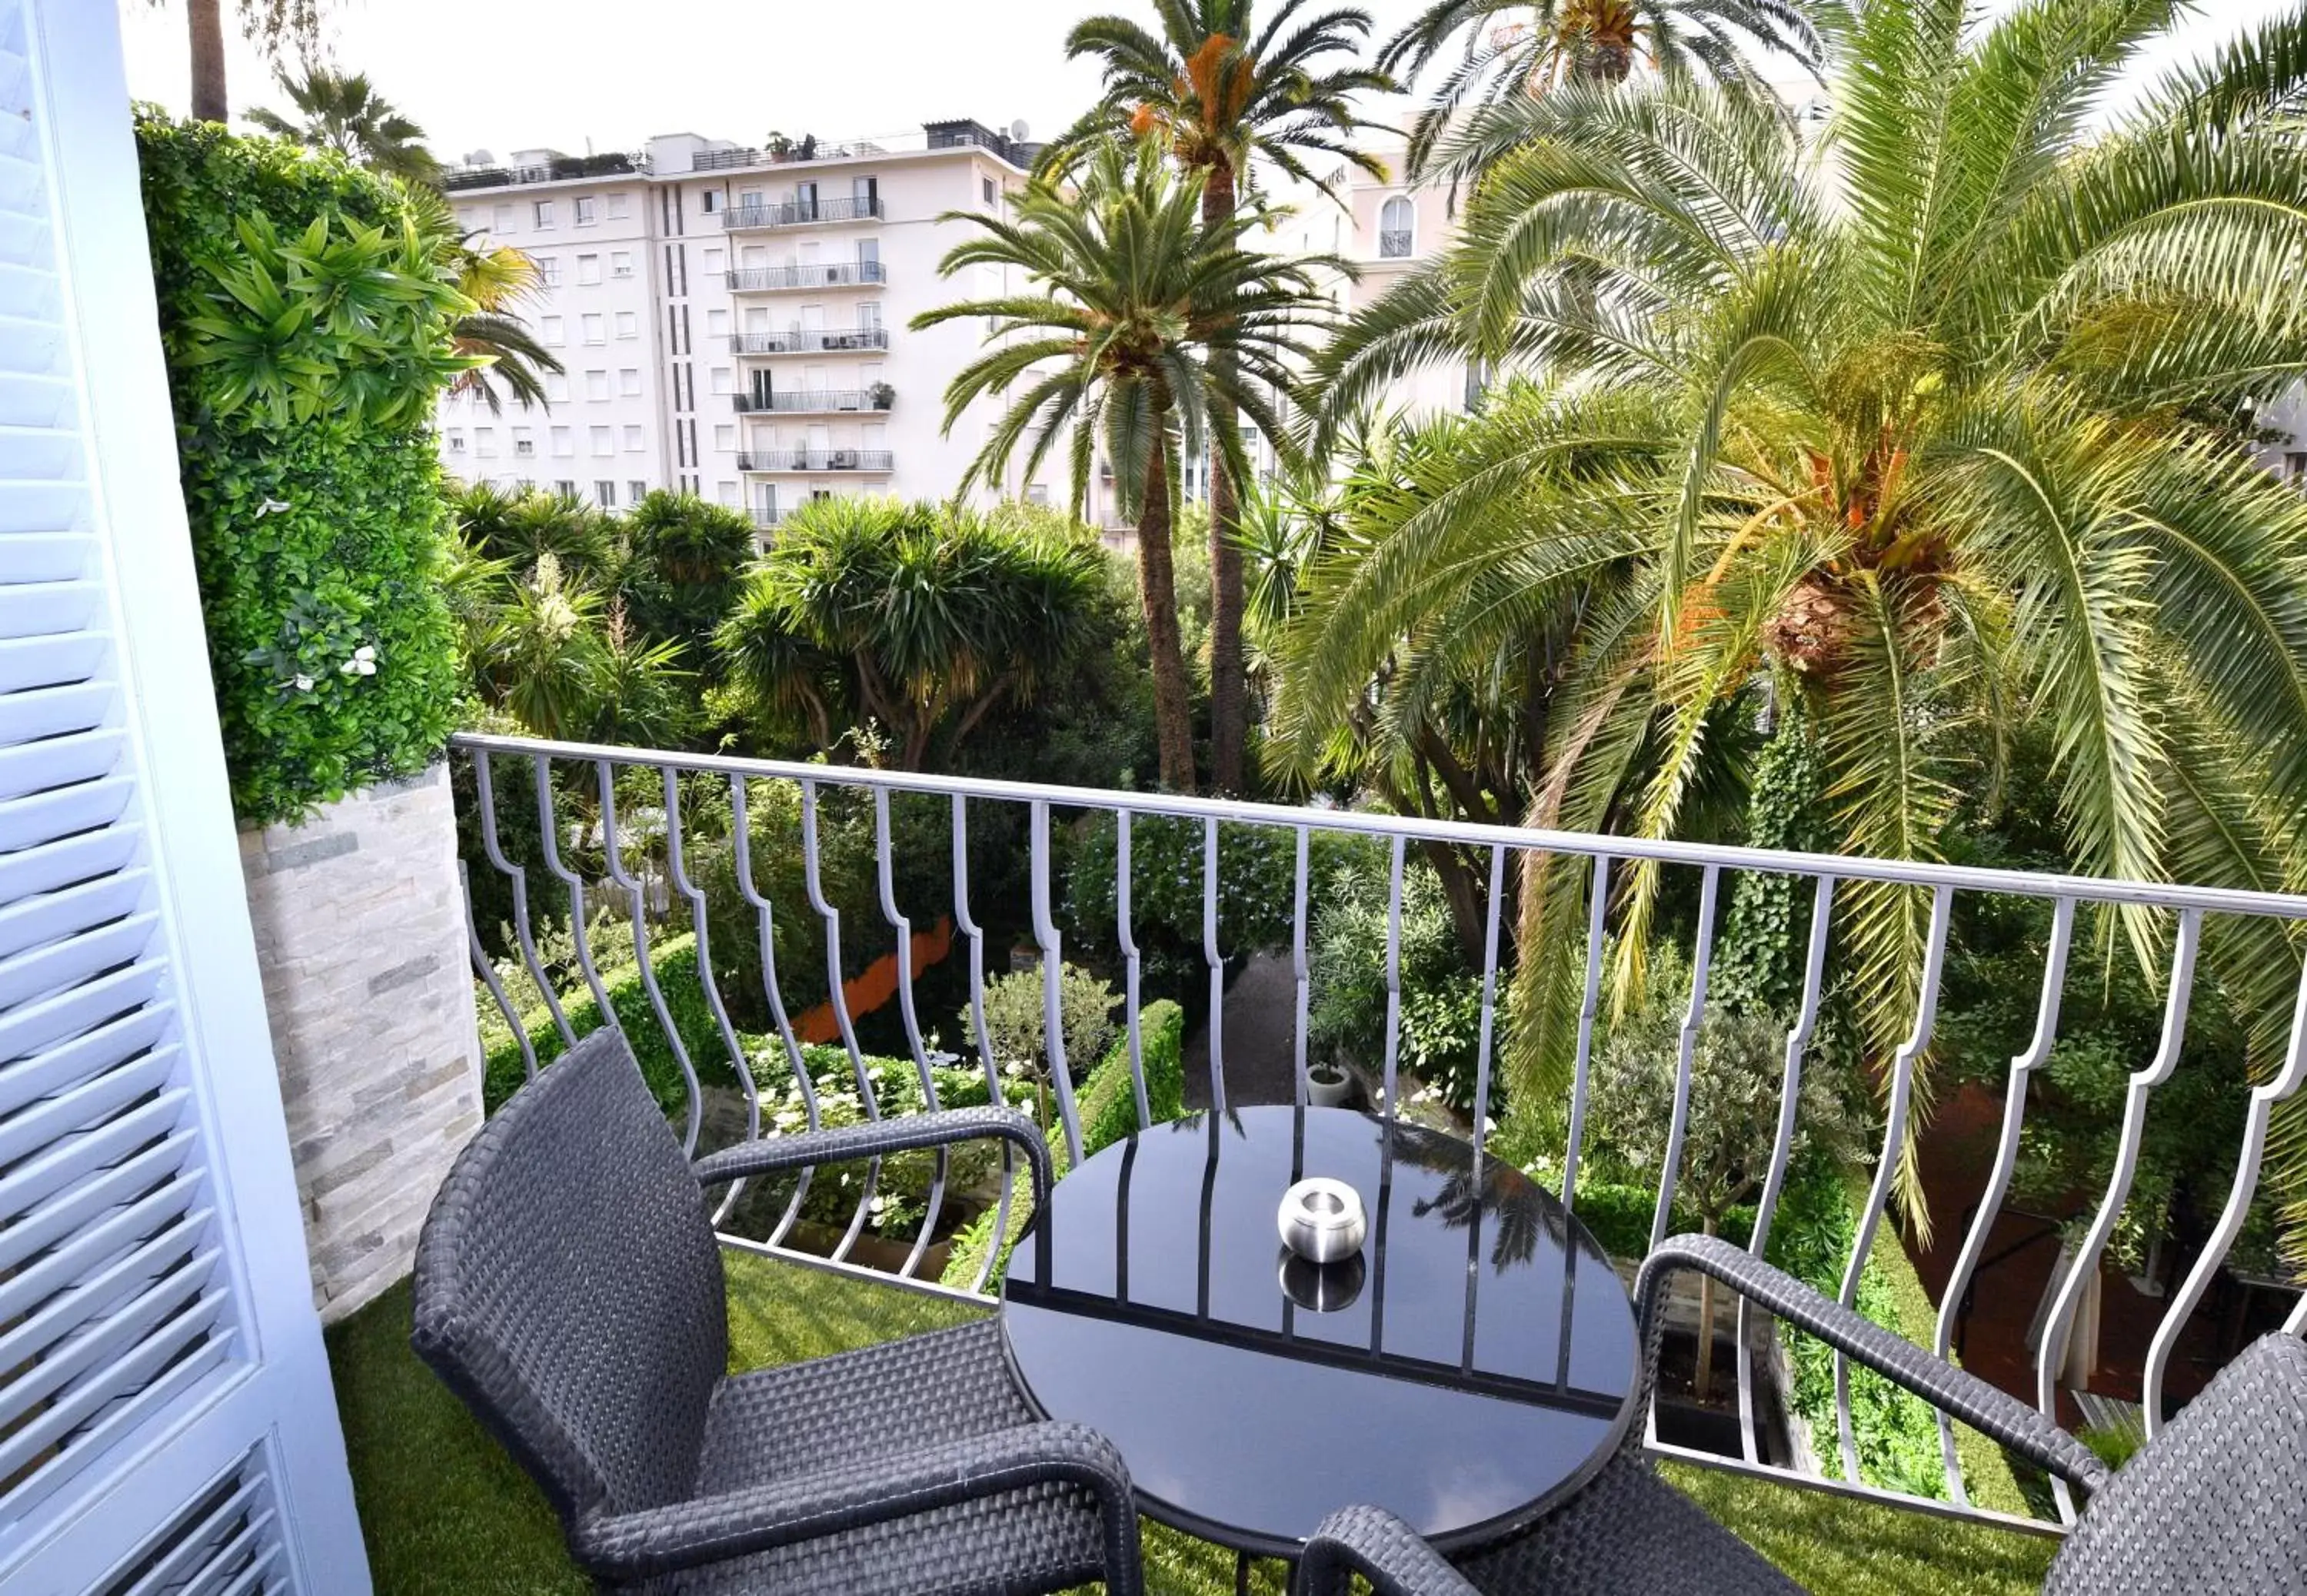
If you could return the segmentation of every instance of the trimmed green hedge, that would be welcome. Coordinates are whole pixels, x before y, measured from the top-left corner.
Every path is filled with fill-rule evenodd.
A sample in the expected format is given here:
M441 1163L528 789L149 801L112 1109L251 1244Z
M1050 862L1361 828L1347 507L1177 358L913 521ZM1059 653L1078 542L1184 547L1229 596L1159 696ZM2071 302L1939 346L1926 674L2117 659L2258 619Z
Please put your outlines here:
M453 625L434 578L442 550L441 477L429 426L439 390L467 364L450 345L451 320L466 307L442 257L450 239L427 231L398 188L331 154L145 114L134 126L183 478L234 806L244 820L290 822L358 787L424 771L446 746L458 689Z
M666 1006L701 1081L734 1088L737 1080L699 980L693 935L670 938L652 949L652 964ZM680 1065L651 1005L637 964L604 971L603 986L654 1096L668 1114L684 1106L687 1088ZM519 1045L496 1016L493 1003L485 999L484 1013L497 1019L485 1037L485 1105L491 1114L524 1082L525 1066ZM561 1054L565 1046L550 1014L541 1007L524 1015L525 1028L540 1066ZM598 1005L588 990L579 989L582 994L563 996L562 1004L571 1028L580 1038L602 1023Z

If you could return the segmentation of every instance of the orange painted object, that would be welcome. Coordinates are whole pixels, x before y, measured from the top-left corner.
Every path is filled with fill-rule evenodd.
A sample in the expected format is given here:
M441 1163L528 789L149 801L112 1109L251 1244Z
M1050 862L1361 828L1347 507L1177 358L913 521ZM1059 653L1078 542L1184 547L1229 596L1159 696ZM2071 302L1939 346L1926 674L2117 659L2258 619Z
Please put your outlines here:
M896 997L899 978L898 961L894 952L883 955L858 975L843 983L843 1000L853 1020L877 1011ZM941 916L930 930L914 932L911 938L911 965L915 975L948 957L953 944L953 926L949 917ZM794 1020L794 1035L803 1044L826 1044L839 1040L839 1022L829 1001L807 1011Z

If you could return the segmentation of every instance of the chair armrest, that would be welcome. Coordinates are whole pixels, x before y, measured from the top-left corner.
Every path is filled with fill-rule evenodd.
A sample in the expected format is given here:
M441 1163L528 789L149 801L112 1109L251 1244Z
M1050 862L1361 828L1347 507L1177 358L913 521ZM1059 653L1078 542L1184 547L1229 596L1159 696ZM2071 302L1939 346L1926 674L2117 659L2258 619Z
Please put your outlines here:
M1035 1485L1063 1484L1084 1488L1095 1497L1102 1523L1107 1589L1119 1596L1136 1596L1140 1585L1136 1515L1128 1474L1119 1453L1103 1436L1081 1425L1057 1422L1028 1424L959 1439L906 1455L805 1475L681 1503L623 1513L596 1513L580 1519L570 1535L575 1558L595 1575L621 1583L716 1563Z
M1347 1596L1350 1575L1359 1574L1369 1583L1377 1596L1479 1596L1479 1591L1408 1524L1382 1507L1352 1505L1331 1514L1308 1541L1291 1586L1291 1596Z
M1031 1118L1007 1107L986 1106L920 1113L839 1128L783 1134L738 1144L695 1160L691 1171L703 1185L789 1169L868 1158L984 1139L1003 1139L1023 1148L1032 1171L1035 1212L1044 1208L1054 1178L1048 1145Z
M1646 1359L1655 1367L1666 1280L1680 1269L1703 1273L1914 1394L1951 1418L1961 1421L2073 1485L2095 1492L2109 1477L2105 1464L2078 1440L2030 1405L1876 1325L1815 1289L1720 1238L1685 1234L1668 1239L1643 1261L1634 1289Z

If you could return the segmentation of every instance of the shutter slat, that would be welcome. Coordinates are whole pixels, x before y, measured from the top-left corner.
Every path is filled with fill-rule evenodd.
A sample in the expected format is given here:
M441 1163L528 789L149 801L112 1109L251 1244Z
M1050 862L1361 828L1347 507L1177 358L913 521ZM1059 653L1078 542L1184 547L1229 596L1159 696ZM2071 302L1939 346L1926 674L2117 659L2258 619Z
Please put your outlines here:
M144 901L150 877L138 869L100 878L59 892L22 899L0 912L0 960L92 928L123 921Z
M49 790L0 804L0 851L12 851L113 824L135 795L135 782L127 777L96 781Z
M117 769L125 746L125 735L118 730L102 730L69 737L53 737L30 744L0 747L0 800L14 800L31 793L91 781Z
M183 1130L128 1159L80 1181L0 1232L0 1269L11 1269L105 1213L152 1190L184 1166L193 1144L191 1131Z
M0 1116L13 1114L39 1098L56 1093L153 1047L172 1014L167 1005L156 1005L115 1021L42 1054L0 1068Z
M157 961L146 961L118 971L79 988L0 1015L0 1061L13 1061L34 1054L150 1002L159 990L164 969Z
M22 1359L64 1337L95 1310L90 1304L118 1296L118 1288L180 1263L198 1242L197 1226L180 1224L200 1193L199 1176L182 1173L170 1182L87 1228L0 1286L0 1319L12 1327L0 1336L0 1347L12 1354L0 1367L14 1368Z
M124 1441L173 1403L217 1370L233 1350L236 1331L223 1327L179 1361L127 1395L20 1481L6 1488L0 1499L11 1513L23 1515L38 1506L90 1463L103 1457L110 1447Z
M264 1547L245 1570L215 1592L215 1596L247 1596L248 1592L269 1588L269 1580L279 1556L280 1547L277 1543ZM259 1524L253 1526L252 1534L270 1533L272 1522L268 1515ZM188 1592L188 1596L209 1596L209 1592Z
M0 1164L13 1164L33 1154L46 1145L105 1119L165 1084L173 1063L172 1050L147 1054L43 1100L39 1105L0 1121Z
M68 632L48 636L0 640L0 692L13 693L89 681L105 658L109 644L99 634ZM114 690L108 682L99 688L107 703ZM97 722L91 719L72 729L79 730Z
M0 1480L18 1472L83 1425L120 1423L133 1410L180 1380L185 1386L219 1358L229 1336L208 1337L225 1298L219 1293L197 1304L54 1404L40 1419L0 1441ZM72 1449L76 1456L89 1456L94 1449L81 1445ZM171 1370L170 1362L188 1352L191 1355ZM124 1402L119 1397L123 1390L138 1393ZM15 1489L20 1495L31 1482L28 1481Z
M94 581L78 580L67 582L0 585L0 637L23 637L86 630L98 613L104 596L103 585ZM25 492L10 491L14 485L0 482L0 533L19 530L54 534L69 525L69 517L52 512L42 514ZM7 337L4 326L0 326L0 343Z
M0 903L56 891L124 867L142 844L142 826L125 823L25 849L13 855L0 856Z
M68 1139L0 1176L0 1220L8 1219L47 1196L64 1188L88 1170L113 1163L173 1128L176 1115L189 1106L189 1094L180 1088L101 1128Z
M81 1329L50 1350L30 1371L21 1372L0 1392L0 1431L62 1389L84 1372L116 1357L200 1294L211 1270L193 1267L168 1274L97 1322Z
M144 913L0 960L0 1008L10 1008L64 987L81 984L105 972L133 962L150 943L159 925L157 913Z
M13 533L0 539L0 585L59 582L81 579L98 568L95 539L86 535L67 533ZM53 407L56 399L68 410L73 395L68 384L47 385L53 397L47 422L26 422L17 411L24 390L40 388L16 378L0 382L0 424L21 425L47 424L63 413Z
M249 1471L216 1506L173 1532L174 1545L153 1555L152 1566L112 1596L161 1596L162 1592L172 1592L194 1573L214 1564L218 1544L231 1534L232 1528L265 1493L270 1481L260 1472Z

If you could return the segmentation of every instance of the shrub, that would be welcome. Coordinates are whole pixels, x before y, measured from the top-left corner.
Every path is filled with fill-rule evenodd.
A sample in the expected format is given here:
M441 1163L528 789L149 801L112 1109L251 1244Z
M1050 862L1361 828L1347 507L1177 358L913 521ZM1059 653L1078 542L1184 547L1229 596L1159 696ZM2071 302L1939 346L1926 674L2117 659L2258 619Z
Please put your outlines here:
M1049 1063L1046 1043L1046 994L1043 973L1038 969L1009 972L986 984L983 999L987 1038L1000 1070L1008 1074L1046 1079ZM1121 1000L1110 985L1071 963L1060 963L1058 985L1060 1029L1069 1071L1079 1076L1092 1060L1104 1061L1114 1035L1113 1011ZM973 1011L965 1007L956 1018L963 1035L973 1035Z
M699 983L694 938L684 935L658 942L651 950L651 963L661 992L694 1068L704 1084L735 1087L737 1083L725 1047ZM687 1086L677 1059L651 1004L638 964L603 969L602 984L653 1095L666 1112L685 1111ZM493 1002L483 993L483 1014L499 1018L485 1059L485 1105L491 1114L524 1081L526 1067L519 1043L503 1026ZM541 1007L524 1014L524 1025L540 1067L560 1055L566 1047L548 1012ZM587 988L561 1000L570 1025L580 1039L600 1027L599 1007Z
M437 393L467 363L451 352L450 321L464 305L440 256L446 240L425 234L395 187L330 154L144 115L135 127L187 508L234 803L251 822L289 821L369 782L419 772L439 755L452 723L457 675L453 624L433 580L442 555L440 478L428 427Z

